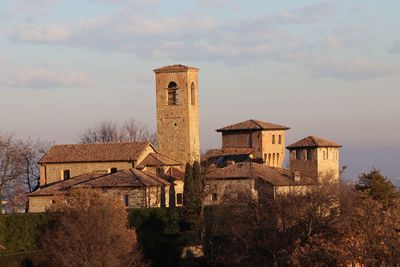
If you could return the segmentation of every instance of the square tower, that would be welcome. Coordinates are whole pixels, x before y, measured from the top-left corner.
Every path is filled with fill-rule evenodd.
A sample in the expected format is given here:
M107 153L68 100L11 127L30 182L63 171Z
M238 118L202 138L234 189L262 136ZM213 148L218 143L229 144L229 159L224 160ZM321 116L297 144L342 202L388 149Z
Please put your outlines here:
M188 162L192 163L200 158L199 124L198 103L198 68L190 67L182 65L171 65L154 70L156 77L157 137L158 147L158 151L163 154L184 164Z
M320 183L324 178L332 179L335 182L339 182L339 149L341 146L335 142L314 136L309 136L288 146L290 153L290 169L293 171L299 171L301 174L314 179Z

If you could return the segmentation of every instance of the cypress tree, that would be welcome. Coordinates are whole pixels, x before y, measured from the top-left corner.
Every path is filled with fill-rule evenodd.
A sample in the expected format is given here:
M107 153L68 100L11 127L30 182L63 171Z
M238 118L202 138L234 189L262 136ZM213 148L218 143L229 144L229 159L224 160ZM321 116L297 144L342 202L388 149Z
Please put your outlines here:
M194 205L196 209L196 213L199 214L202 203L202 199L203 183L201 175L201 171L199 162L197 161L195 161L193 165L193 187L194 195L193 193L194 199Z
M191 164L189 163L187 163L185 169L184 185L183 200L183 206L185 207L189 207L193 202L193 168Z

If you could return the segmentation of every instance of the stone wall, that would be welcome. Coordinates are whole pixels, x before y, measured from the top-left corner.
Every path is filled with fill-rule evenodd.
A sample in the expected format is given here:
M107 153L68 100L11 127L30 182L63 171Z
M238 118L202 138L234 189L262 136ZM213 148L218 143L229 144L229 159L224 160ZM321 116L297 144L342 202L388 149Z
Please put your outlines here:
M41 166L41 175L44 174L46 175L42 176L41 177L40 183L43 187L43 185L51 183L62 180L62 170L70 170L70 178L80 175L89 173L95 171L107 171L111 168L116 168L119 170L125 170L133 167L134 164L130 162L91 162L89 163L57 163L45 164Z
M238 194L251 192L252 197L257 197L257 192L255 188L255 179L233 179L229 180L227 179L225 180L207 180L205 191L205 198L203 199L204 205L217 205L229 201L234 200L239 197L240 198ZM217 198L213 200L213 194Z
M284 160L285 154L285 130L276 130L272 131L268 130L269 131L262 131L261 140L261 145L260 150L262 151L256 150L256 156L264 159L265 164L272 167L277 167L281 168ZM275 136L275 144L272 143L273 136ZM281 136L281 141L279 144L279 136Z
M156 87L157 109L157 134L158 148L159 152L182 163L191 162L200 159L199 121L198 104L198 79L196 70L189 70L184 72L165 72L156 74ZM178 87L178 105L168 105L168 83L175 82ZM194 87L194 95L195 99L192 105L192 99L191 88L192 82Z

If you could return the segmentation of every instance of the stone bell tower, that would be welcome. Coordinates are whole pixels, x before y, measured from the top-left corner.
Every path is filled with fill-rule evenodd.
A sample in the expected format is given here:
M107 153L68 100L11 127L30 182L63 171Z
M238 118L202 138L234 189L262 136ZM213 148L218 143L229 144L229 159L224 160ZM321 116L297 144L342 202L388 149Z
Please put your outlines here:
M165 155L184 164L188 162L192 163L196 160L200 160L199 125L198 102L198 73L199 69L192 67L181 65L172 65L159 68L154 70L156 77L157 134L158 150L160 153Z

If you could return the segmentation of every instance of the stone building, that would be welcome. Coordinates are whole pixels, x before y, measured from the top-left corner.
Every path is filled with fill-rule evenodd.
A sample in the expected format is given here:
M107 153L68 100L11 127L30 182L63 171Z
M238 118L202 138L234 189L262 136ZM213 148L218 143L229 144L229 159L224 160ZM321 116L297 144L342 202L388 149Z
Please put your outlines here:
M156 77L157 134L158 149L161 153L170 157L184 164L188 162L192 163L200 158L199 121L199 115L198 108L199 104L198 97L198 73L199 69L181 65L171 65L154 70Z
M60 145L53 146L39 162L40 168L40 188L29 195L29 211L43 211L53 203L62 200L70 190L77 188L94 188L123 201L127 207L159 207L171 205L182 206L183 196L184 164L200 160L203 167L207 169L206 182L206 205L218 204L227 192L239 198L238 192L245 190L258 199L274 199L277 195L293 191L304 192L312 187L319 186L322 178L329 176L335 181L339 180L339 144L317 137L309 136L287 147L290 152L290 167L286 169L282 168L285 156L285 146L286 132L290 127L252 119L226 126L217 130L222 136L222 148L212 149L200 157L198 82L198 68L181 65L172 65L155 69L157 139L158 145L157 149L148 142Z
M64 198L70 190L80 188L91 188L98 189L107 194L123 200L127 208L170 206L171 189L174 197L172 204L177 206L182 205L183 191L183 176L180 170L181 163L160 154L156 150L149 142L127 142L124 143L84 144L62 145L53 145L39 162L41 176L39 189L29 195L29 212L36 212L43 211L54 203Z
M307 176L311 177L315 180L321 182L322 179L329 178L336 182L339 182L339 148L341 147L338 143L315 136L309 136L288 146L290 153L290 167L292 171L296 171Z

